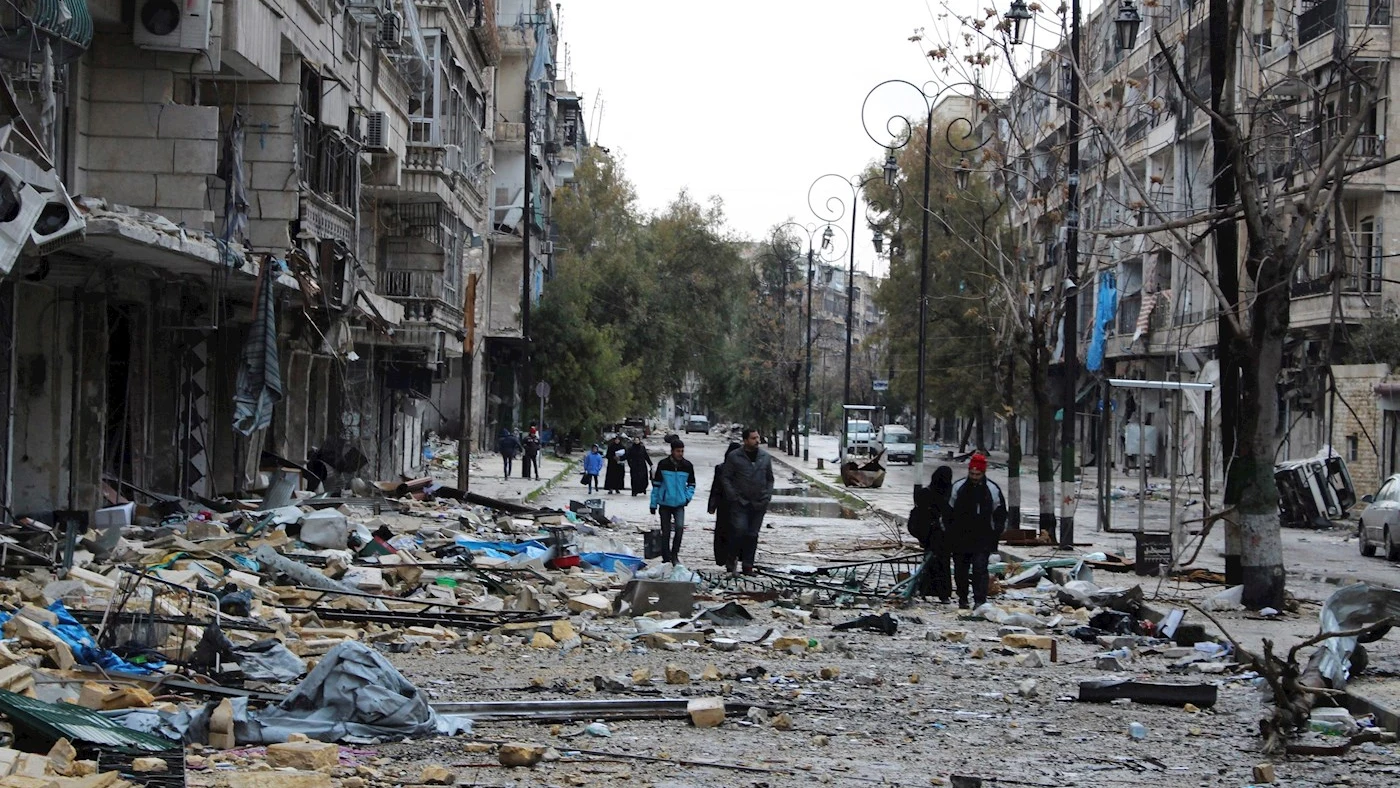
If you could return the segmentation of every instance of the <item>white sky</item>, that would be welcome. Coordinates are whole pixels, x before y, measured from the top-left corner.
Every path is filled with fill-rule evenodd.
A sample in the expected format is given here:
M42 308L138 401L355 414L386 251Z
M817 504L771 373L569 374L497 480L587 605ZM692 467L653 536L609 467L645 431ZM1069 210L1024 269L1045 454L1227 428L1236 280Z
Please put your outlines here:
M712 195L722 198L730 228L756 241L766 237L770 226L790 218L808 225L818 223L808 205L808 188L816 178L830 172L850 177L885 154L862 128L861 107L868 92L883 80L901 78L920 85L936 76L925 56L942 4L933 0L564 0L560 15L562 43L559 67L583 99L591 140L619 155L646 211L660 210L684 187L702 203ZM871 102L882 110L872 131L883 138L883 120L898 111L920 118L925 106L913 89L884 88ZM876 259L862 215L857 224L857 269L884 272L887 263ZM916 28L930 28L926 41L913 44L908 40ZM999 11L1011 0L989 0ZM838 223L849 231L850 213Z

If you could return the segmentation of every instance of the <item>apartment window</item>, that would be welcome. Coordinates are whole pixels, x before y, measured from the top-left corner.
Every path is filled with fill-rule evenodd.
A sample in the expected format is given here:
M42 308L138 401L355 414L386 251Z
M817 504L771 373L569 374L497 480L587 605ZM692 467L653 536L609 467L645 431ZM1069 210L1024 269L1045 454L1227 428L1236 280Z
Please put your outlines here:
M1346 453L1347 461L1353 463L1358 460L1359 448L1359 440L1357 435L1354 434L1346 436Z
M1381 286L1384 276L1384 257L1378 224L1380 220L1374 217L1366 217L1360 221L1354 238L1356 261L1355 274L1359 280L1355 283L1358 291L1368 293L1376 293L1381 291Z
M348 10L342 13L342 53L348 61L355 62L359 60L362 39L360 22Z
M300 95L294 122L298 127L297 168L300 185L352 213L356 211L359 179L358 164L358 144L339 129L327 124L322 116L322 98L325 88L325 79L313 68L303 63L300 84Z
M417 144L438 146L455 145L462 149L462 167L469 170L482 160L485 116L485 99L468 80L466 71L454 56L445 35L441 31L429 30L423 34L433 73L422 91L410 97L410 141Z

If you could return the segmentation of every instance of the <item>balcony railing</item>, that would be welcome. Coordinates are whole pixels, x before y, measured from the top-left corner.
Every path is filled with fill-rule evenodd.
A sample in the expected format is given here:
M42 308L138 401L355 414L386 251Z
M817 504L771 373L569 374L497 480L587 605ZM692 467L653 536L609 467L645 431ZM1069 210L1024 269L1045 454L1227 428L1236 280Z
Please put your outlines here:
M456 290L446 287L443 273L434 271L408 270L389 270L379 272L377 283L377 293L392 298L404 307L404 320L411 322L439 322L453 326L461 324L463 313L460 307L456 305Z
M1298 36L1300 45L1304 45L1332 31L1335 27L1338 8L1338 0L1321 0L1308 6L1298 17ZM1389 24L1390 0L1378 0L1360 1L1354 0L1346 5L1348 27L1381 26Z
M339 207L352 213L356 212L359 180L359 145L337 129L323 125L299 112L294 115L298 133L298 142L296 160L297 172L301 185Z
M1341 293L1364 294L1380 292L1384 276L1385 257L1382 252L1379 233L1352 232L1344 252L1340 276L1335 282ZM1328 234L1311 254L1306 264L1297 270L1291 289L1292 296L1299 297L1331 292L1334 285L1334 262L1337 251L1333 238Z

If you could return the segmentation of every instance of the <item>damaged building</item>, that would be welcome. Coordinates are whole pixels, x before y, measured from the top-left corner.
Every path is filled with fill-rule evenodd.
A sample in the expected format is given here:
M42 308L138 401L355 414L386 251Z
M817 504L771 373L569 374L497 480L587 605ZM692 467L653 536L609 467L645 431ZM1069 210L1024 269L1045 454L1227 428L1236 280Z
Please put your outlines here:
M110 491L144 490L192 498L236 495L265 485L264 461L272 456L372 478L393 478L419 470L425 430L493 434L497 410L486 316L514 281L518 306L543 287L543 268L525 289L518 255L502 277L492 275L494 246L502 243L497 206L497 95L524 96L530 70L500 68L513 50L500 36L498 23L529 29L515 57L530 67L540 46L547 48L537 148L549 184L562 146L552 62L558 34L550 6L536 2L361 0L200 0L179 4L161 0L61 0L6 8L0 18L0 106L9 221L2 225L5 263L0 272L0 502L13 513L92 510L106 504ZM514 326L493 329L526 337L517 305ZM547 209L538 231L547 238Z

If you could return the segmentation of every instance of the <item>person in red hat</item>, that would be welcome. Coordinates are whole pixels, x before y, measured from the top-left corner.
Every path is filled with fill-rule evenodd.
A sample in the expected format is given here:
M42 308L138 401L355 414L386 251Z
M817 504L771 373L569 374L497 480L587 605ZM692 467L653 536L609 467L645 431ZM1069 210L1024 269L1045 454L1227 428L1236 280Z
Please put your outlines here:
M961 610L969 607L968 595L970 584L974 603L979 606L986 601L989 587L988 562L1005 528L1007 513L1005 498L999 486L986 477L987 457L978 451L969 458L967 477L954 483L949 496L949 514L945 544L953 559L954 579Z

